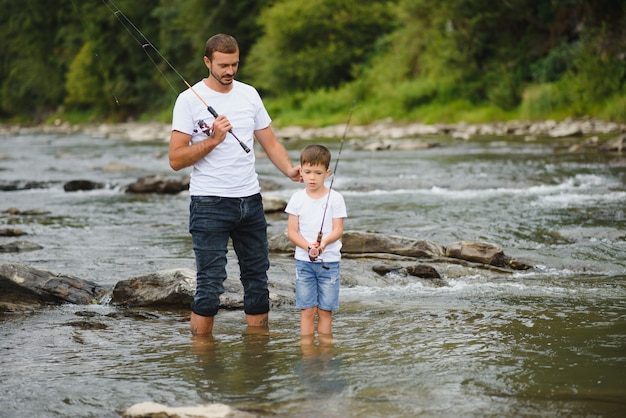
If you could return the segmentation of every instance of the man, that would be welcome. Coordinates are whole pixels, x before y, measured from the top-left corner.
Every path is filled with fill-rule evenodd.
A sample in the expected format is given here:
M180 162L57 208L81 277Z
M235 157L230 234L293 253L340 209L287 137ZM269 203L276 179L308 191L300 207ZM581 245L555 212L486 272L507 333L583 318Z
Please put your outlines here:
M231 35L217 34L206 42L204 61L210 75L180 94L174 107L169 152L170 166L176 171L193 165L190 186L190 214L189 227L196 259L197 279L196 293L191 306L191 332L195 335L211 334L219 305L219 295L224 292L223 282L226 278L227 246L230 238L238 258L244 294L244 310L249 327L268 327L269 298L267 271L269 267L267 228L253 152L244 151L235 137L252 150L255 137L273 163L284 175L297 182L301 180L299 165L294 167L285 148L276 138L270 126L271 120L256 89L234 79L239 63L239 46ZM220 115L215 118L207 108L207 103Z

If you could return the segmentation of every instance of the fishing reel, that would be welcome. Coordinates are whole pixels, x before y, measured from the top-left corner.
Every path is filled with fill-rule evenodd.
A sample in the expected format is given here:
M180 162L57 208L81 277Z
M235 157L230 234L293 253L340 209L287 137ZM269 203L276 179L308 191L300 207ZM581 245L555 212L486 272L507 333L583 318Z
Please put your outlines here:
M319 243L315 243L317 244L314 246L309 246L308 253L310 261L314 262L317 261L318 257L320 256L321 252L319 248Z
M203 133L204 132L209 137L213 135L214 131L208 125L204 120L199 120L198 123L199 126Z

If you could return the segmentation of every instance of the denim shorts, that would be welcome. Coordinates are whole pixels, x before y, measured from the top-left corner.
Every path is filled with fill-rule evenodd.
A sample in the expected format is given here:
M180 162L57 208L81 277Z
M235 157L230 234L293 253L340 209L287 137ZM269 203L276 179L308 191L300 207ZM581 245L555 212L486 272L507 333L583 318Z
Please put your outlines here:
M306 309L314 307L329 311L337 310L339 306L340 276L340 262L312 262L296 260L296 307L300 309Z
M241 280L244 291L244 313L253 315L267 313L269 309L269 296L267 270L269 269L269 257L267 237L267 224L260 193L246 198L228 198L212 196L191 196L189 230L191 234L196 261L197 278L196 291L191 307L194 313L204 316L214 316L218 311L220 302L219 297L224 291L223 283L227 276L226 270L229 239L232 239L233 247L238 259Z

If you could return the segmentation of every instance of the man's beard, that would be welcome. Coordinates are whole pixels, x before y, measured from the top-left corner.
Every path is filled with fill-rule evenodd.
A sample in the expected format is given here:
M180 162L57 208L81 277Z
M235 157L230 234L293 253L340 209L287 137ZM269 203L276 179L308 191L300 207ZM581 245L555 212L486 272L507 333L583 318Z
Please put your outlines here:
M224 86L228 86L228 85L232 84L232 83L234 79L234 75L232 76L228 76L228 81L224 81L224 76L220 77L216 77L215 75L211 74L216 81L220 84Z

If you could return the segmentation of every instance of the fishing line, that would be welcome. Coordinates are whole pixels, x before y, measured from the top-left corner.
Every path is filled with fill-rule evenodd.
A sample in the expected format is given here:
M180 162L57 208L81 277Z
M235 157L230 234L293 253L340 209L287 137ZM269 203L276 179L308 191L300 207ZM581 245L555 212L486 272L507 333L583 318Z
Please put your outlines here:
M204 105L215 119L220 115L210 106L206 102L193 88L182 75L161 53L137 27L132 22L112 0L102 0L105 5L114 15L121 24L131 36L142 48L150 60L172 89L176 94L180 93L174 87L153 58L147 50L152 49L162 61L166 63L169 67L182 81ZM245 145L231 130L227 131L235 138L246 153L250 153L250 148ZM135 31L134 34L131 28Z
M338 165L343 147L344 142L350 123L351 119L355 106L355 102L354 100L345 126L343 135L340 142L340 145L332 175L326 202L324 206L324 210L321 223L320 229L317 236L317 246L309 249L309 256L312 262L314 261L320 256L318 246L319 248L323 234L323 228L326 214L334 181L336 174ZM323 265L324 268L328 269L328 266Z

